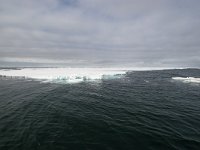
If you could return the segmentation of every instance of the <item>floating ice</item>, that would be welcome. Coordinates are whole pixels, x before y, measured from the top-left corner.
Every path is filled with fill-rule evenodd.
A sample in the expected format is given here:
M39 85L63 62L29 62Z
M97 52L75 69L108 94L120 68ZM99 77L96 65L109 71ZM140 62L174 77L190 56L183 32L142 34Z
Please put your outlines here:
M40 81L46 82L71 83L75 83L85 81L91 81L103 79L119 78L120 77L126 73L126 70L122 69L108 68L22 68L24 69L12 70L14 69L0 70L0 75L3 76L9 77L24 78L42 80Z
M185 83L200 83L200 78L190 77L172 77L173 80L176 80L181 81Z

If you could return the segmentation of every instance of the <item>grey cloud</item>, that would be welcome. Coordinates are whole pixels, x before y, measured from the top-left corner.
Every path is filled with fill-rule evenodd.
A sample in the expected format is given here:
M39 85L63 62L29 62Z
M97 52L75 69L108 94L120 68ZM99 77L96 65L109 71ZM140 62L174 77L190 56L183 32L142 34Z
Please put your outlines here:
M199 28L200 24L200 11L199 7L200 2L197 0L142 0L138 1L134 0L74 0L19 0L0 0L0 66L17 64L22 66L33 65L41 65L74 66L123 66L144 67L148 66L167 67L199 67L200 61L200 32ZM39 64L32 60L41 60Z

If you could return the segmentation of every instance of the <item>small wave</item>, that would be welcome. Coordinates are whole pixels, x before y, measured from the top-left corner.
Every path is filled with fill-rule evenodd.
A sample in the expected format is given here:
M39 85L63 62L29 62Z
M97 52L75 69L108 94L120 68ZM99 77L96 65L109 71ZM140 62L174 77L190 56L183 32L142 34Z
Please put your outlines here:
M123 70L112 68L23 68L25 69L15 70L0 70L0 74L2 77L19 78L31 79L40 80L43 82L63 83L77 83L85 81L94 81L104 79L113 79L122 77L126 72L126 70L121 69Z
M189 83L200 83L200 78L190 77L172 77L173 80L182 81L180 82Z

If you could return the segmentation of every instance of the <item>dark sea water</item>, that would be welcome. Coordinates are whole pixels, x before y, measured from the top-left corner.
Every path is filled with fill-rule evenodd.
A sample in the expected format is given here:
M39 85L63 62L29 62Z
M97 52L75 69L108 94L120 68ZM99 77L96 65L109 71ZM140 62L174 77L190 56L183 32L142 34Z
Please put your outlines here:
M181 81L172 80L172 77L200 77L200 70L196 69L185 69L181 70L145 71L135 71L127 73L124 78L108 80L104 80L96 82L85 82L74 84L66 84L44 83L22 79L13 79L2 77L0 79L0 150L200 150L200 84L179 82Z

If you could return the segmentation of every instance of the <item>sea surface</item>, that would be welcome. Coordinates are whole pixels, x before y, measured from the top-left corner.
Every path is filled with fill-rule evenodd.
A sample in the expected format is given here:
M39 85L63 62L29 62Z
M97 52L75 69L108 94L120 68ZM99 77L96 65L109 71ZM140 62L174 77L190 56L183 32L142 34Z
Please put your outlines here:
M182 80L191 77L195 79L200 79L200 69L174 69L176 70L132 71L127 72L123 77L93 81L85 81L71 84L69 83L64 84L48 82L42 82L37 80L22 78L15 78L0 76L0 150L200 150L200 83L188 80ZM172 77L182 77L177 80Z

